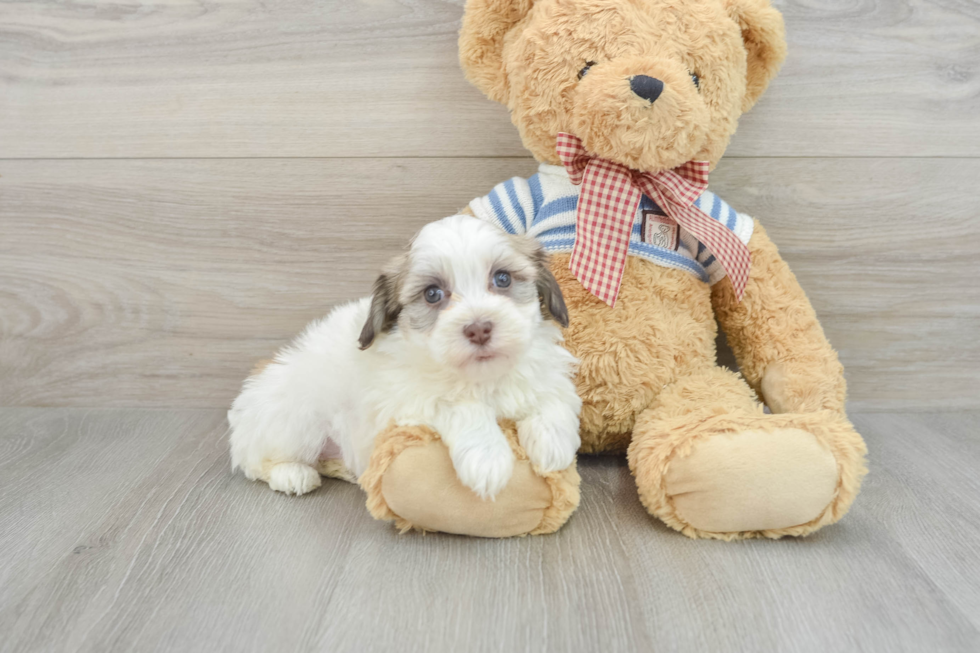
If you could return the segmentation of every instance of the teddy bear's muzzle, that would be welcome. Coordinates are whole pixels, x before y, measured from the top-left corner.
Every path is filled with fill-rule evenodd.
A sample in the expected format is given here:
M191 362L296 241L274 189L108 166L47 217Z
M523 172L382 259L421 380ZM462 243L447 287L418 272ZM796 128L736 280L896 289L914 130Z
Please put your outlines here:
M571 116L566 130L578 137L590 153L640 171L654 173L675 167L696 158L704 146L710 117L708 107L685 64L667 57L635 56L605 61L594 65L578 84L572 96Z

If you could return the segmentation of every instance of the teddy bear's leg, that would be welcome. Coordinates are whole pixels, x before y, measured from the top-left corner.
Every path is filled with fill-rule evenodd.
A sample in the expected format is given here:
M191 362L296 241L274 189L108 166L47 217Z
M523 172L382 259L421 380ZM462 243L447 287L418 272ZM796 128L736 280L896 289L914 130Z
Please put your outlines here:
M843 517L855 497L865 471L865 445L846 418L836 411L823 410L810 413L766 414L753 391L737 374L720 368L710 368L681 379L664 389L653 405L639 416L628 452L629 463L637 483L641 500L651 513L688 536L724 539L805 535Z

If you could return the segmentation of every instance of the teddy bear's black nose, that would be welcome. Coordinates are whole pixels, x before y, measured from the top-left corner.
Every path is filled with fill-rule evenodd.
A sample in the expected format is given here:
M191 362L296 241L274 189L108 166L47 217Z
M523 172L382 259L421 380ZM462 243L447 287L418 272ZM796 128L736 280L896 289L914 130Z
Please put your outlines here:
M661 80L645 75L637 75L630 78L630 86L632 91L638 96L654 103L662 93L664 85Z

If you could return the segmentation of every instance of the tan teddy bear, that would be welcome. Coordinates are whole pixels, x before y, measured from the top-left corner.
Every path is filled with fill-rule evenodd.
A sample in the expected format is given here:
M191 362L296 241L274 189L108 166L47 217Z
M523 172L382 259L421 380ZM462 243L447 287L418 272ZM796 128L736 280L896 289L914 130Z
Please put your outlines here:
M513 178L472 202L466 211L512 232L535 234L552 254L551 266L570 309L565 345L582 361L576 383L582 400L582 453L626 451L642 502L652 514L688 536L725 539L804 535L841 518L854 500L865 472L865 445L846 418L844 372L801 288L760 224L703 188L706 174L722 157L739 118L761 96L786 55L782 17L764 0L468 0L460 38L460 58L467 77L492 99L506 104L527 148L542 164L532 179ZM373 515L398 520L400 526L484 535L555 531L577 505L577 474L572 470L542 478L523 468L495 504L482 503L454 480L447 455L436 434L418 429L392 429L381 435L370 471L362 478ZM716 318L738 359L741 376L716 364Z

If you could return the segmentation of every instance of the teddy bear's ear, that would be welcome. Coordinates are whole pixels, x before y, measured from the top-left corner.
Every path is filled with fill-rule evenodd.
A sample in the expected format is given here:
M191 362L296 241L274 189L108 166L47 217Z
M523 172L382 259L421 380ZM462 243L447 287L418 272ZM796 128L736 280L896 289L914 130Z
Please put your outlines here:
M743 101L743 112L751 108L763 93L778 71L786 55L785 27L781 14L771 6L769 0L725 0L729 14L739 24L747 54L747 86L746 95Z
M467 0L459 40L460 62L467 79L494 101L507 103L507 81L502 62L503 41L508 31L529 12L534 0Z

